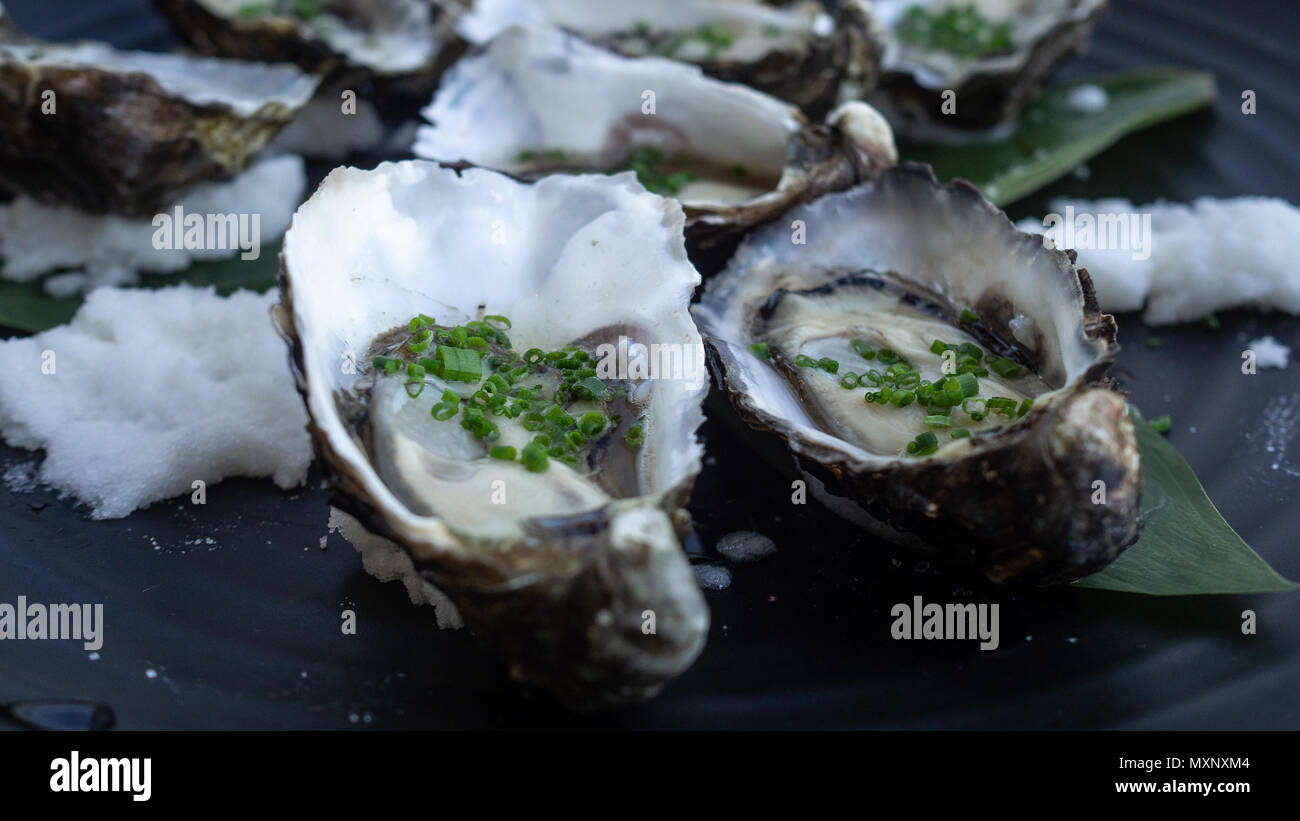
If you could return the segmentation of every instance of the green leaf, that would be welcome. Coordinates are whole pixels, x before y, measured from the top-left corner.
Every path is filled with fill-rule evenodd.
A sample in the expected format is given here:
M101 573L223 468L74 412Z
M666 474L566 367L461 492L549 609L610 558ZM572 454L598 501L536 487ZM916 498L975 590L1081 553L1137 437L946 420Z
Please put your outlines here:
M1279 575L1236 534L1215 508L1187 462L1135 409L1133 417L1142 456L1145 524L1142 536L1109 566L1075 583L1079 587L1159 595L1184 595L1280 592L1295 590L1298 586Z
M54 299L45 293L39 282L16 282L0 279L0 329L7 328L22 332L33 333L67 322L75 313L81 302L81 298Z
M993 202L1002 207L1051 183L1131 133L1209 105L1215 96L1215 82L1212 73L1172 68L1155 68L1103 76L1046 90L1029 105L1016 132L1004 139L973 145L904 144L901 153L905 159L930 163L941 182L960 177L972 182ZM1070 92L1082 85L1096 85L1106 92L1108 100L1106 107L1093 113L1070 108Z
M237 255L227 260L197 263L177 275L142 275L139 287L162 288L183 282L199 286L214 285L218 294L227 295L240 289L262 292L276 284L280 243L276 242L262 247L258 259L243 261ZM36 333L70 320L83 301L80 297L57 299L46 294L39 282L19 283L0 279L0 329L7 328L26 333Z

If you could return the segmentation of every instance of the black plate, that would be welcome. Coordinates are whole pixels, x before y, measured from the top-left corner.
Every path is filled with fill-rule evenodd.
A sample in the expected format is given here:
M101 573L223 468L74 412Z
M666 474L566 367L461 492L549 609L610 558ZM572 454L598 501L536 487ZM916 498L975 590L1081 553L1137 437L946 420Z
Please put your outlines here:
M592 717L574 717L522 699L464 632L439 632L397 585L382 585L362 572L356 554L337 536L321 551L328 508L315 475L301 492L281 494L269 482L231 481L210 488L206 508L175 499L118 521L93 522L82 509L47 492L0 494L0 601L104 602L106 642L96 661L73 642L6 642L0 646L0 701L56 697L92 699L110 705L125 728L464 728L468 727L805 728L838 727L979 728L1299 728L1300 724L1300 594L1162 599L1078 590L1010 592L871 541L814 506L790 506L787 485L715 413L703 430L710 458L693 501L703 546L728 529L755 528L776 538L781 553L765 562L735 569L732 587L708 596L714 619L707 649L692 669L649 705ZM1220 79L1216 108L1129 138L1091 164L1090 180L1067 179L1010 209L1013 217L1041 214L1049 196L1124 196L1136 201L1264 193L1300 202L1296 44L1300 31L1291 4L1116 0L1088 55L1059 72L1062 79L1159 63L1210 68ZM1233 311L1218 332L1196 325L1158 329L1164 347L1149 351L1139 318L1122 316L1119 376L1146 415L1173 414L1172 442L1186 455L1229 522L1280 572L1300 579L1300 444L1266 437L1266 412L1300 414L1296 369L1240 375L1240 352L1247 340L1266 333L1300 350L1300 322ZM46 38L105 38L122 47L169 48L169 33L144 0L7 0L18 25ZM1002 602L1002 649L986 653L965 642L896 642L889 639L890 606L918 595L937 602L963 598ZM342 636L338 619L346 607L359 614L359 635ZM1242 116L1238 96L1247 87L1258 94L1258 115ZM1259 635L1242 636L1239 620L1247 607L1258 613ZM3 448L0 466L33 459L33 454Z

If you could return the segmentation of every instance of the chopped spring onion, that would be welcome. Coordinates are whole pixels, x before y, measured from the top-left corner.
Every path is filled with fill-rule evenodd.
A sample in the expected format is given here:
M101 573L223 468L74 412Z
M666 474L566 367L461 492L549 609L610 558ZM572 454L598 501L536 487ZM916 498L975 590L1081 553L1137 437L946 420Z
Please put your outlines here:
M482 378L482 366L480 353L475 350L442 345L437 348L437 356L442 365L442 376L446 381L477 382Z
M913 441L908 443L906 449L908 453L919 456L929 454L935 452L938 448L938 439L934 432L930 431L926 431L916 437Z
M544 447L536 442L532 442L523 448L521 460L525 468L532 472L544 472L548 467L548 456Z
M604 414L598 411L590 411L582 416L578 422L578 426L584 436L590 439L596 437L604 431L608 420Z
M1002 357L990 363L990 368L1001 377L1006 378L1014 378L1020 375L1021 369L1020 365L1008 358Z
M869 345L865 341L858 339L854 339L850 341L850 345L856 353L866 360L871 360L876 358L877 352Z
M643 428L639 425L634 425L628 429L624 436L624 440L629 447L634 448L640 447L644 440L644 435Z

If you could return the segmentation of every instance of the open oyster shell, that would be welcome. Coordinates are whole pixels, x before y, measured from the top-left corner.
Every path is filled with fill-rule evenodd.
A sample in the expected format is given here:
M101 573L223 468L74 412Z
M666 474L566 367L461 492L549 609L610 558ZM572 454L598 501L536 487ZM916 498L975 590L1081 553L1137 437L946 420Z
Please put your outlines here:
M451 164L466 163L491 168L526 180L559 171L607 171L626 167L638 151L655 150L665 163L653 173L665 187L658 192L677 196L687 214L686 232L692 248L718 243L822 193L851 186L897 161L892 135L884 119L864 103L848 103L831 114L824 125L810 125L797 108L742 85L721 82L704 75L698 66L654 57L623 57L549 26L520 26L503 31L480 53L463 58L445 76L438 92L423 114L431 124L420 129L413 149L418 156Z
M145 52L121 51L100 43L48 44L31 41L0 25L0 186L44 200L70 204L95 212L147 217L174 200L176 193L194 183L228 177L245 169L252 157L310 100L318 81L291 65L269 65Z
M460 50L452 29L452 19L439 4L423 0L322 0L304 4L293 0L155 0L155 5L167 17L181 38L200 53L250 60L291 62L323 77L327 85L342 87L372 83L378 93L420 97L432 91L439 73Z
M481 46L511 26L521 24L551 24L579 34L586 39L629 56L660 56L697 64L709 75L727 81L744 83L802 108L813 116L821 117L834 105L839 86L849 73L857 83L872 84L879 57L878 38L872 34L868 6L859 0L840 0L831 14L822 3L806 0L782 4L768 4L751 0L478 0L456 25L463 38Z
M678 538L688 524L684 506L700 466L702 449L696 438L706 386L702 343L686 308L700 277L686 258L681 232L683 216L676 202L646 193L631 176L553 176L529 185L481 168L457 172L423 160L381 164L375 171L337 168L298 212L285 236L276 323L291 347L291 366L308 410L315 449L333 484L336 505L409 552L422 575L451 598L470 630L508 666L511 676L573 708L585 709L646 699L689 665L703 647L709 616ZM510 317L517 349L618 343L668 346L682 358L682 371L638 382L630 400L644 417L644 442L631 458L621 442L596 441L583 473L557 464L540 473L487 458L470 439L447 449L461 426L432 419L420 403L443 392L434 386L413 398L367 363L417 312L460 323L486 312ZM599 474L622 461L623 492L606 491ZM496 500L496 478L507 495Z
M1103 379L1116 351L1114 318L1100 313L1086 271L1074 268L1072 255L1044 248L1040 238L1017 232L1005 216L963 181L939 186L927 166L908 165L886 171L873 183L823 197L748 235L725 272L709 281L694 314L714 357L718 379L745 422L782 439L815 492L831 509L893 540L932 549L974 566L994 581L1049 584L1078 578L1110 562L1140 531L1140 456L1124 398ZM977 380L993 394L1033 400L1032 409L1006 418L992 413L978 426L953 408L952 417L972 430L969 438L950 438L942 428L936 453L914 456L903 445L926 429L920 403L902 407L864 402L865 391L844 389L828 372L793 364L798 354L837 359L843 375L885 365L864 360L850 340L865 340L874 349L895 351L915 364L922 378L940 380L941 359L928 348L936 337L955 345L963 341L1019 363L1028 375L1007 380L993 374ZM759 342L770 345L771 362L751 350ZM792 240L792 224L806 231L806 245ZM975 323L960 320L967 309L979 315Z
M897 131L917 138L951 142L978 137L979 133L1016 119L1060 62L1085 48L1092 31L1108 4L1106 0L874 0L873 7L885 43L878 86L867 98L887 115ZM980 57L965 57L903 41L897 34L910 8L918 7L934 12L970 4L992 25L1009 25L1011 47L1003 52ZM942 94L948 90L955 91L955 110L945 114Z

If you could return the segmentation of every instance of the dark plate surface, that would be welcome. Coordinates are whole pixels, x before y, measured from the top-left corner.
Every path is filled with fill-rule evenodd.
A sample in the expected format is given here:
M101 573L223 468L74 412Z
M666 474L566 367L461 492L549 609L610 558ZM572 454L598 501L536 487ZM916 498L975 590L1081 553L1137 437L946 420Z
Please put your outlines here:
M300 491L283 495L267 481L230 481L210 488L205 508L175 499L117 521L91 522L84 510L43 490L19 494L0 488L0 601L103 602L106 643L95 660L75 642L0 643L0 701L56 697L93 699L111 706L124 728L1089 728L1300 728L1300 594L1162 599L1079 590L1009 592L870 540L813 505L791 506L788 486L715 411L703 431L710 457L693 502L704 553L719 533L750 528L772 535L781 551L765 562L735 568L732 587L708 595L714 623L704 656L657 700L640 708L578 718L522 699L464 632L438 632L428 611L411 608L401 587L367 577L354 551L337 535L321 550L329 507L316 475ZM1217 107L1131 137L1091 163L1089 180L1067 179L1010 209L1012 217L1041 214L1050 195L1185 201L1200 195L1263 194L1300 201L1300 108L1295 94L1300 23L1289 3L1116 0L1088 55L1061 70L1060 79L1158 64L1209 68L1219 76ZM1146 415L1173 414L1172 442L1184 453L1231 525L1285 576L1300 579L1300 440L1300 385L1295 368L1240 375L1240 353L1248 340L1267 333L1300 351L1300 321L1233 311L1216 332L1194 324L1148 331L1135 316L1122 316L1118 375ZM168 48L171 36L145 0L7 0L17 24L45 38L103 38L123 47ZM1001 649L985 653L969 642L900 642L889 639L890 607L918 595L933 601L1001 601ZM1241 89L1257 91L1259 114L1247 118L1238 110ZM338 625L344 608L357 611L359 635L342 636ZM1241 635L1241 613L1249 607L1259 615L1258 635ZM0 469L39 455L0 447ZM1159 351L1142 344L1150 332L1163 338Z

